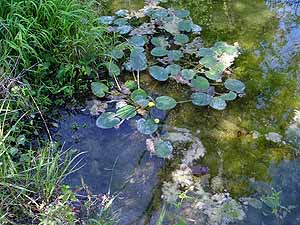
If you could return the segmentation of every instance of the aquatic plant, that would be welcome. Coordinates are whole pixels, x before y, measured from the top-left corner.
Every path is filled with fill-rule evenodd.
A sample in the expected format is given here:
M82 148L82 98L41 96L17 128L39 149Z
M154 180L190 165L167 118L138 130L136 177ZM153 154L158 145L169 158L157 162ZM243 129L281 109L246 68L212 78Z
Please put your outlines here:
M106 25L109 32L116 33L125 38L126 42L122 45L122 49L114 48L109 54L108 62L104 63L108 73L114 80L117 88L113 89L115 94L106 95L109 91L109 83L105 84L99 81L92 83L91 87L94 94L101 98L106 96L116 101L122 101L121 108L117 103L115 109L104 113L98 118L96 123L99 128L112 128L118 126L125 120L131 119L138 114L144 116L137 121L137 128L142 134L150 135L156 132L159 127L160 120L152 116L151 110L153 107L158 110L166 111L175 108L177 104L189 102L197 106L208 106L217 110L224 110L228 102L244 95L245 87L244 83L231 77L231 67L235 59L239 54L239 48L238 44L230 45L224 42L217 42L210 48L204 47L199 36L202 27L192 22L189 10L180 10L168 9L158 6L158 1L151 1L143 9L131 12L124 10L117 11L114 16L103 16L99 18L99 23ZM160 82L164 82L170 79L188 86L192 90L191 98L185 101L178 101L169 96L159 96L154 99L151 95L141 88L140 79L141 71L148 70L149 75L154 79ZM121 74L123 70L132 73L133 79L124 81ZM157 146L168 146L167 142ZM118 96L118 100L116 100L116 92Z

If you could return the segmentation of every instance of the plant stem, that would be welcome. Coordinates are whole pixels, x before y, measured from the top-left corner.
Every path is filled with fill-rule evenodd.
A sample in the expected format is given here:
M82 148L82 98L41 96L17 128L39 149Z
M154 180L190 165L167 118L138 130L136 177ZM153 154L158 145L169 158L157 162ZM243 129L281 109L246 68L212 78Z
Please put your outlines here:
M116 77L117 76L113 76L119 90L121 91L122 90L120 86Z
M185 103L192 102L192 100L184 100L182 101L177 101L178 105L179 104Z
M137 74L137 79L138 89L140 89L140 71L138 69Z

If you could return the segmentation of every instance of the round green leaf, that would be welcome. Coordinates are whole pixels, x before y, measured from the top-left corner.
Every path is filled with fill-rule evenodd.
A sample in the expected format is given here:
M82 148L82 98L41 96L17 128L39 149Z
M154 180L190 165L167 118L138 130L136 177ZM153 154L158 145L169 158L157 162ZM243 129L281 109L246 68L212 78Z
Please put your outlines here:
M105 112L101 114L96 121L96 126L100 128L106 129L115 127L116 126L120 123L120 119L116 117L116 114L112 112Z
M237 93L243 93L245 89L245 84L242 82L238 80L232 79L227 79L224 84L226 89L233 91Z
M100 98L105 96L105 92L106 94L109 90L109 88L104 84L100 82L92 82L91 84L91 88L92 92L95 96L100 97Z
M211 70L205 71L205 76L210 79L212 80L216 80L214 81L221 79L222 75L222 73L213 69L209 69Z
M210 48L200 48L198 52L198 55L201 57L215 57L218 55Z
M189 16L190 15L190 11L186 10L176 10L175 13L176 16L180 18L184 18Z
M221 98L219 97L215 97L210 101L209 105L213 108L219 110L223 110L225 109L227 105L225 101Z
M220 96L220 98L221 98L226 101L231 101L236 99L237 98L237 94L235 92L231 91L228 93L226 93Z
M212 70L217 63L218 65L218 60L213 56L208 56L201 58L199 62L201 64L207 68L210 69L212 68Z
M168 72L165 68L158 66L153 66L149 68L149 72L151 76L157 80L162 81L166 81L168 78Z
M202 90L205 90L209 88L209 83L207 79L203 77L199 76L197 76L191 80L191 83L192 87Z
M132 50L130 56L130 60L129 62L132 70L137 71L141 71L146 69L147 67L147 60L146 56L144 52L138 48L136 48Z
M110 76L119 76L121 71L120 70L120 69L115 63L111 62L107 63L106 62L106 66L108 70Z
M159 157L164 158L168 158L171 154L173 150L173 147L170 141L163 141L161 140L157 142L154 147L155 149L155 154Z
M179 44L184 44L188 42L189 41L189 37L187 35L183 34L176 34L174 38L176 43Z
M151 55L158 57L162 57L167 55L168 53L168 51L163 47L155 47L153 50L152 48Z
M121 26L129 24L128 23L128 19L124 18L119 18L117 19L113 22L115 25Z
M189 20L183 20L179 22L178 25L178 29L181 31L186 32L190 32L192 29L192 22Z
M143 107L146 107L147 106L149 102L147 93L142 89L138 89L134 91L131 94L131 99L137 104Z
M195 92L197 93L193 93L191 97L192 101L193 104L199 106L204 106L209 105L211 101L213 98L213 97L207 94L199 92Z
M101 16L99 20L100 23L103 24L107 25L112 24L113 21L115 17L113 16Z
M143 118L142 118L137 121L137 127L138 131L142 133L143 134L150 135L154 133L158 128L158 126L154 121L153 119L149 118L147 120Z
M146 40L147 40L145 36L134 36L129 39L129 43L134 46L139 47L144 46L146 44Z
M117 11L116 10L115 14L120 17L124 17L124 16L128 15L129 11L127 10L121 9Z
M168 51L168 58L172 61L179 61L183 55L182 51L178 50L172 50Z
M179 74L181 69L180 65L176 64L170 64L172 65L168 65L166 68L166 70L168 73L169 74L172 76L175 76Z
M122 119L126 119L128 120L134 117L137 113L135 107L130 105L127 105L117 110L116 115L117 116Z
M131 90L133 90L137 89L138 85L137 87L137 82L133 80L128 80L125 82L125 86Z
M200 33L202 30L201 26L200 26L196 24L192 23L191 28L193 33L196 34L200 34Z
M123 26L118 26L116 31L121 34L125 34L129 33L132 29L132 26L128 25L121 25Z
M193 78L196 74L194 70L190 69L183 69L181 72L182 77L186 80L190 80L193 79Z
M111 56L116 59L120 59L124 56L124 52L120 49L114 48L110 53Z
M176 100L168 96L159 96L161 97L157 97L155 101L156 101L156 108L162 110L169 110L175 108L177 104Z
M159 47L167 47L169 44L165 37L161 36L157 37L153 37L151 40L151 42L154 46Z

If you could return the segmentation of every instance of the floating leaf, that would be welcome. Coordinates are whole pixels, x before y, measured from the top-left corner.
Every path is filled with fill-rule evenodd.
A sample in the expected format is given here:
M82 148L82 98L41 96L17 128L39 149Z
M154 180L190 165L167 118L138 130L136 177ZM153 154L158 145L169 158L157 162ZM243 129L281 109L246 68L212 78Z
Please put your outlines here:
M171 154L173 150L173 147L170 141L163 141L162 140L158 141L155 145L155 154L159 157L163 158L167 158L170 157Z
M183 20L179 22L178 25L178 29L181 31L186 32L190 32L192 29L192 22L189 20Z
M216 42L214 45L213 49L219 54L217 55L225 54L223 53L230 55L237 55L238 53L238 47L236 46L229 45L225 42Z
M129 14L129 11L127 10L121 9L117 11L116 10L115 14L120 17L124 17Z
M95 96L100 97L100 98L105 96L105 95L109 90L109 88L104 84L100 82L92 82L91 84L91 88L92 92Z
M116 126L120 123L120 119L116 117L116 114L112 112L105 112L101 114L96 121L96 126L100 128L106 129L115 127Z
M143 134L150 135L154 133L158 128L158 124L155 123L153 119L149 118L147 120L143 118L142 118L137 121L137 127L138 131L142 133Z
M206 56L208 57L204 57L200 59L199 63L206 67L206 68L210 68L209 69L214 67L215 65L219 63L217 59L218 58L216 58L212 56Z
M192 87L202 90L205 90L209 88L209 83L207 79L203 77L199 76L197 76L191 80L191 83Z
M126 119L128 120L134 117L137 113L135 107L130 105L127 105L117 110L116 115L117 116L121 118L122 119Z
M168 52L165 48L161 47L157 47L153 49L152 48L151 55L158 57L162 57L167 55L168 53Z
M157 97L155 101L156 101L156 108L162 110L169 110L175 108L177 104L176 100L168 96L159 96L161 97Z
M168 58L172 61L179 61L183 55L182 51L178 50L172 50L168 51Z
M167 73L171 75L171 76L175 76L179 74L181 69L180 65L174 64L170 64L172 65L168 65L166 68Z
M183 10L185 9L181 10L177 10L175 11L175 15L180 18L185 18L189 16L190 15L190 11L188 10Z
M132 26L128 25L121 25L123 26L118 26L116 30L117 32L121 34L125 34L129 33L132 29Z
M127 80L125 83L125 85L128 89L133 90L137 89L138 85L137 87L137 82L133 80Z
M147 93L142 89L138 89L134 91L131 94L131 99L137 104L143 107L146 107L148 105L149 101Z
M180 44L184 44L188 42L189 41L189 37L187 35L183 34L177 34L177 36L176 34L174 38L176 42L176 43Z
M137 47L141 47L145 45L146 44L146 40L147 40L145 36L134 36L130 38L129 41L130 44Z
M128 19L124 18L119 18L117 19L113 22L114 24L119 26L128 25Z
M238 80L232 79L227 79L224 84L226 89L233 91L237 93L243 93L245 89L245 84L242 82Z
M132 50L130 56L130 65L132 70L137 71L141 71L146 69L147 67L147 61L146 56L144 52L138 48L136 48Z
M168 16L169 13L168 10L164 9L155 9L151 14L150 16L154 19L161 19Z
M157 47L167 47L169 44L165 37L161 36L157 37L153 37L151 40L151 43Z
M196 34L200 34L200 33L202 30L201 26L200 26L196 24L192 23L191 28L193 33Z
M206 77L212 80L216 80L214 81L221 79L222 75L222 73L218 71L211 69L207 71L205 71L205 73Z
M216 57L217 55L215 51L214 51L210 48L200 48L198 52L198 55L201 57Z
M112 24L113 21L115 17L113 16L101 16L99 20L100 23L107 25Z
M111 62L107 63L106 62L106 67L108 70L110 76L119 76L120 74L120 69L115 63Z
M116 59L121 59L124 55L124 54L123 50L115 48L110 52L110 54L111 56Z
M228 93L223 94L219 97L226 101L231 101L236 99L237 98L237 94L235 92L231 91Z
M221 98L219 97L215 97L210 101L209 105L213 108L219 110L223 110L225 109L227 105L225 101Z
M180 32L178 28L178 23L180 20L176 17L172 17L174 18L170 21L164 23L162 28L168 32L169 33L173 35L179 34Z
M213 98L213 97L207 94L199 92L195 92L197 93L193 93L191 97L192 101L193 104L199 106L204 106L209 105L211 101Z
M194 70L190 69L183 69L181 72L182 77L186 80L190 80L193 79L193 78L196 74Z
M153 66L149 68L149 72L151 76L157 80L162 81L166 81L168 78L168 72L165 68L158 66Z

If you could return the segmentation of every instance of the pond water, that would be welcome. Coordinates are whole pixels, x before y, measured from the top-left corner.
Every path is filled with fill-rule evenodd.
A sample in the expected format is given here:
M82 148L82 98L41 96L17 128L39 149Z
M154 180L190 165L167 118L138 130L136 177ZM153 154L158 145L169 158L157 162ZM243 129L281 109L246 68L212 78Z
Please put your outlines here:
M261 207L247 207L245 220L235 224L281 224L292 225L300 223L300 163L295 156L295 146L290 146L283 143L275 143L267 138L271 131L284 136L293 119L295 109L300 109L300 3L296 1L272 0L241 0L237 1L223 0L195 0L191 1L173 0L163 5L175 8L184 8L190 10L194 22L202 26L202 35L205 45L210 46L217 41L225 41L231 44L238 42L242 49L242 54L235 64L234 76L247 84L246 96L229 104L228 108L222 112L211 109L196 107L189 103L180 105L168 115L166 123L172 127L187 128L201 140L207 152L205 156L197 164L209 167L210 179L216 176L220 177L222 182L222 191L229 192L234 199L252 196L264 203ZM146 137L136 132L135 128L128 122L119 129L101 130L95 126L95 118L84 112L62 115L59 132L68 147L72 146L81 151L86 151L86 166L69 178L68 182L73 185L79 185L81 175L94 193L119 192L115 207L120 210L120 224L150 224L152 213L155 219L160 208L160 185L163 180L168 178L172 168L176 167L177 160L168 162L166 166L163 160L150 156L146 149L145 143ZM180 101L187 93L183 87L172 82L162 85L150 80L145 76L142 82L147 83L154 92L171 96ZM110 12L121 8L136 9L143 7L143 0L116 0L112 2ZM276 205L275 196L279 192L279 202L278 211L272 213L272 206ZM208 224L195 221L190 224ZM269 205L266 199L274 199Z

